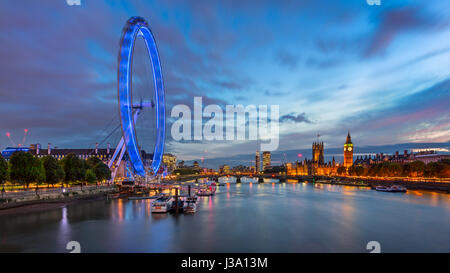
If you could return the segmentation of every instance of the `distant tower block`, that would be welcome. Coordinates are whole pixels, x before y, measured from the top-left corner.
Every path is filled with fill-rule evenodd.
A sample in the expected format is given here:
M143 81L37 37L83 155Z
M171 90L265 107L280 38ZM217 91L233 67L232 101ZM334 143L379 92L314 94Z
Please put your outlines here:
M260 153L257 149L255 159L255 169L256 173L259 173L260 171Z
M344 167L348 168L352 166L353 164L353 145L351 139L350 133L348 131L348 133L345 144L344 145Z
M271 152L269 151L264 151L263 154L263 170L269 169L271 166Z

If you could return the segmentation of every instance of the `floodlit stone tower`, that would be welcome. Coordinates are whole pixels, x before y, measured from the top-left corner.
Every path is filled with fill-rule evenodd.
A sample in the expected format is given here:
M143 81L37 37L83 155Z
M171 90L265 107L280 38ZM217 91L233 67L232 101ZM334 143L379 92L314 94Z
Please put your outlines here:
M344 145L344 167L348 168L352 166L353 164L353 145L351 139L350 133L348 131L348 133L345 144Z

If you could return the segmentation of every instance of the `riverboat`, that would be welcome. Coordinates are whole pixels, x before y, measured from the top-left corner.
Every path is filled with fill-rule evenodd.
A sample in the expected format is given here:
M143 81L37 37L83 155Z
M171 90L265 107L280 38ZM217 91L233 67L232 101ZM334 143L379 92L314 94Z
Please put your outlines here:
M245 177L241 177L241 183L258 183L258 177L249 177L243 176Z
M169 211L171 209L173 201L173 197L169 195L163 195L154 200L151 205L152 213L165 213Z
M388 192L406 192L407 190L407 188L405 187L394 185L392 186L379 186L375 187L376 192L377 191Z

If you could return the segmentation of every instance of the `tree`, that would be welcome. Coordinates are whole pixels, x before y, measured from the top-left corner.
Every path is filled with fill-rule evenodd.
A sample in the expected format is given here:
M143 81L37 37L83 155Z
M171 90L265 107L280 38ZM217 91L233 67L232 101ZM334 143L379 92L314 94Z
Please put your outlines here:
M425 175L430 177L449 178L450 176L450 160L448 159L444 159L437 162L427 164L427 165L425 169Z
M102 162L98 157L92 156L94 157L89 157L86 161L87 164L89 168L95 168L93 167L99 163L103 163Z
M85 176L85 180L90 184L98 183L97 182L97 178L94 171L92 169L88 169L86 172Z
M450 178L450 160L446 161L448 162L442 162L443 165L444 163L444 165L441 171L438 173L438 177L446 178Z
M85 180L86 167L87 165L84 160L79 159L75 154L71 153L72 154L69 154L61 160L61 164L62 164L65 175L65 179L64 179L67 184L70 182L74 182L78 181Z
M58 168L56 173L57 177L57 181L59 182L64 181L65 177L65 173L63 168L61 164L57 164L61 167Z
M191 168L187 167L182 167L184 168L179 168L174 171L175 174L178 175L187 175L196 174L197 172L197 171Z
M364 169L362 166L356 166L354 169L355 174L358 176L359 176L363 175L365 170Z
M45 178L45 174L43 166L41 161L29 153L21 151L12 154L9 161L9 175L11 180L18 183L22 184L28 188L28 187L31 182L42 182Z
M353 165L349 167L348 170L348 174L352 176L355 175L355 170L356 166L354 165Z
M339 166L341 167L338 167L337 171L338 175L342 175L346 173L346 168L343 166Z
M393 162L393 163L390 164L389 169L389 175L395 177L401 176L403 169L401 164Z
M99 181L107 180L111 179L111 172L107 165L105 164L101 161L99 161L93 166L93 170L96 176Z
M425 169L425 163L421 161L415 161L410 164L410 175L414 177L419 177L423 176Z
M265 169L264 172L266 174L273 174L273 173L277 174L283 172L285 173L286 171L286 167L284 166L272 166L272 167Z
M407 163L403 165L402 172L401 176L406 177L408 177L410 175L411 169L411 164L409 163Z
M381 164L373 164L371 165L370 166L368 172L368 176L379 176L381 173Z
M8 172L8 164L6 160L0 155L0 184L2 184L7 180Z
M390 163L388 162L384 162L380 164L379 170L377 174L378 176L387 177L385 176L390 176Z
M424 175L426 177L433 177L437 176L437 175L439 171L439 167L440 167L438 162L430 162L425 166Z
M353 176L357 175L355 176L362 176L360 175L364 174L364 167L360 166L352 165L353 166L349 167L348 171L349 175Z
M40 184L44 182L45 180L45 170L42 162L40 159L33 157L34 158L33 163L33 165L31 169L30 178L30 182L35 182L38 184Z
M53 185L59 182L64 179L64 171L62 167L55 158L49 155L44 157L40 160L42 161L45 173L45 180L49 185Z

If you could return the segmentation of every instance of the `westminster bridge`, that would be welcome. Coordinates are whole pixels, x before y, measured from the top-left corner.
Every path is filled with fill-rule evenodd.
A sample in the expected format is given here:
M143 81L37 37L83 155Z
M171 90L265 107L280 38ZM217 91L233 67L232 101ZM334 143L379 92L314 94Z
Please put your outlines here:
M311 182L319 180L317 179L324 180L332 179L329 177L316 176L298 175L274 174L259 174L259 175L243 173L229 173L225 174L207 174L185 175L180 175L175 178L171 178L164 181L175 181L184 182L193 180L197 181L200 179L206 179L218 182L219 177L236 177L236 183L240 183L242 177L258 178L258 182L263 183L264 178L269 179L278 179L282 183L288 180L294 180L297 182L302 182L306 181Z
M238 173L229 173L225 174L207 174L185 175L180 175L175 178L165 179L162 181L172 183L193 181L198 182L199 179L206 179L218 182L219 177L236 177L236 183L240 183L242 177L258 178L258 183L264 183L264 178L269 179L278 179L280 183L291 182L313 182L330 184L354 186L364 186L373 188L380 185L386 186L393 185L399 185L407 187L409 189L422 189L436 191L441 191L450 193L450 182L447 178L442 180L436 179L416 178L414 179L410 178L364 177L336 176L303 175L287 174L260 174Z

